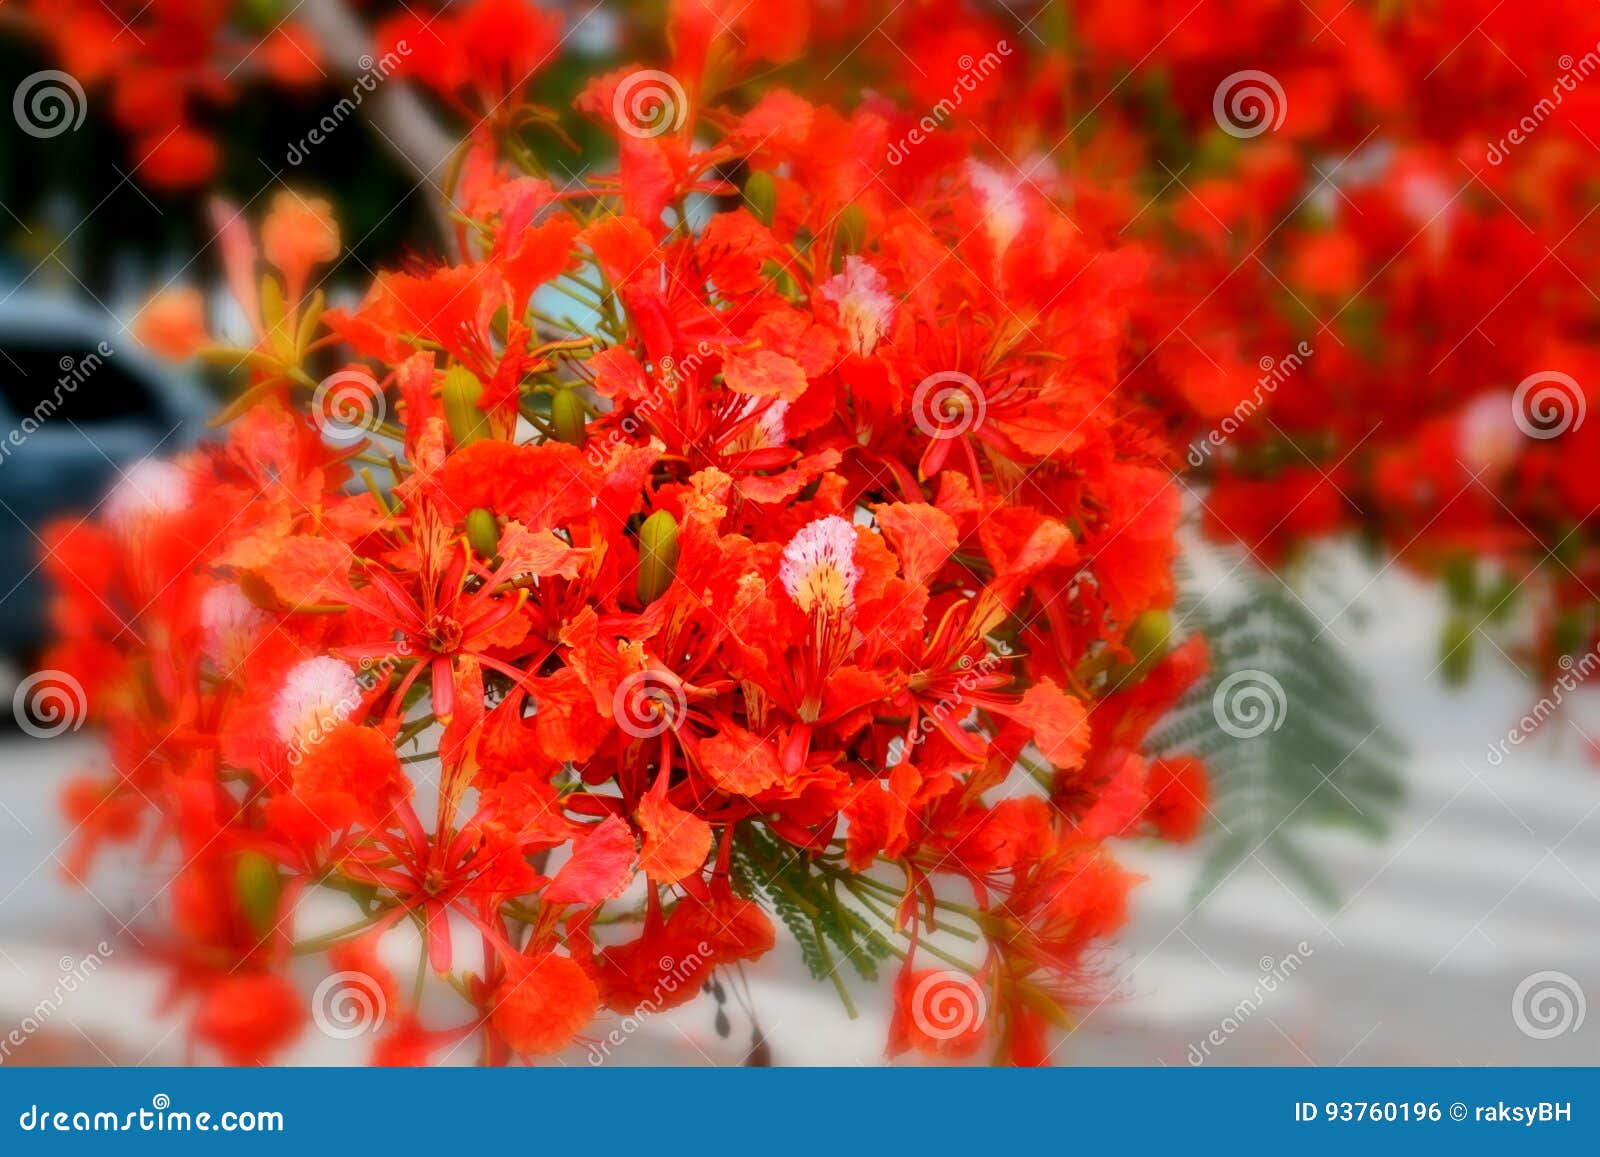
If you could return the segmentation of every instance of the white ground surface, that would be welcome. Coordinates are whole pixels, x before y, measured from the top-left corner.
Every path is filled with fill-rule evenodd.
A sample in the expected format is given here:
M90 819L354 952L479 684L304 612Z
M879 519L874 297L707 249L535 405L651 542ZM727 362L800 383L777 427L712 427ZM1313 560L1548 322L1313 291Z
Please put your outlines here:
M1513 995L1525 977L1554 969L1592 995L1600 993L1600 761L1577 728L1578 716L1550 721L1497 768L1484 755L1542 692L1487 646L1471 686L1452 692L1434 671L1439 609L1428 589L1345 559L1315 605L1378 692L1384 716L1410 749L1407 801L1386 844L1329 835L1308 846L1339 878L1346 903L1336 911L1318 908L1261 863L1246 863L1198 908L1190 905L1196 857L1179 850L1127 843L1124 860L1150 878L1137 892L1133 924L1107 957L1115 994L1086 1013L1078 1030L1062 1042L1055 1060L1070 1064L1189 1064L1203 1049L1207 1064L1600 1064L1600 1012L1546 1040L1526 1034L1513 1016ZM68 964L80 960L144 902L137 869L101 870L89 894L61 879L54 794L63 774L94 755L86 739L11 740L0 749L0 1037L35 1013ZM128 947L49 1010L43 1029L10 1055L15 1062L181 1063L184 1056L175 1018L155 1014L162 979ZM749 972L750 993L778 1064L881 1064L888 993L851 981L861 1016L848 1021L830 987L810 981L790 944ZM612 1052L606 1064L737 1064L746 1054L751 1023L734 1005L730 1038L713 1031L714 1004L704 996L673 1014L653 1018ZM312 1030L288 1059L300 1063L360 1063L367 1042L334 1040ZM1290 952L1301 955L1301 967L1269 993L1257 985ZM1576 710L1600 724L1599 685ZM586 1065L585 1050L575 1048L563 1061ZM410 958L409 947L396 944L396 965Z

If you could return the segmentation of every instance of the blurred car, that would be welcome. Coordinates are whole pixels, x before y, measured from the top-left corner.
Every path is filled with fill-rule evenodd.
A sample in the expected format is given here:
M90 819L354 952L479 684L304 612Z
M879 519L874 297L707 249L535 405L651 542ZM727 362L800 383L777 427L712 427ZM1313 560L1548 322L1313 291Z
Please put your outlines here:
M150 356L106 313L64 297L32 294L17 290L0 299L0 656L23 662L45 641L44 605L47 594L40 569L40 527L58 515L85 515L99 504L129 465L149 455L169 455L194 444L214 407L196 378Z

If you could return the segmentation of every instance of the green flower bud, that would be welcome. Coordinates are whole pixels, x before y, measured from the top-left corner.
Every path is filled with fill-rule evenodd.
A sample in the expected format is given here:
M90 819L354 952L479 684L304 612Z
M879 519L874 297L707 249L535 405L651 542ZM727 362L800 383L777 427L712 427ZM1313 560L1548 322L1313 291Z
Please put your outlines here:
M246 851L239 856L236 862L234 879L236 896L257 937L266 937L275 926L281 890L281 881L276 865L266 856L258 852Z
M472 371L461 366L453 366L446 372L442 388L442 403L448 427L458 447L467 446L490 435L487 416L477 405L483 391L482 384Z
M640 558L637 585L637 594L642 605L647 606L661 596L670 585L674 577L678 556L678 526L671 512L660 510L648 517L640 527L638 535Z
M766 226L771 227L775 219L777 193L775 181L770 173L762 171L753 174L748 178L744 190L744 198L752 214Z
M500 531L496 518L489 510L480 507L469 511L466 522L466 532L469 543L476 552L485 559L493 559L497 553Z
M582 400L574 390L562 389L551 398L551 421L555 440L580 447L585 446L587 439L587 416Z
M867 218L864 210L858 203L851 203L839 214L835 236L832 266L836 271L843 268L843 260L846 255L859 253L865 244L867 232Z

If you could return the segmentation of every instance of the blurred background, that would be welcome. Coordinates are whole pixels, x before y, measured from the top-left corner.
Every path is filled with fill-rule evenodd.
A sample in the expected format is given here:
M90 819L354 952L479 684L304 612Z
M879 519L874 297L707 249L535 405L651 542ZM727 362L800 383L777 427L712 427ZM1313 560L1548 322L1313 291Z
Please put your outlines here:
M1205 742L1216 784L1213 823L1193 848L1122 841L1118 855L1143 876L1131 927L1100 960L1100 990L1052 1059L1065 1064L1600 1064L1600 1023L1584 1018L1600 977L1600 720L1600 680L1586 687L1591 651L1515 645L1549 626L1537 605L1469 625L1474 662L1462 669L1459 590L1397 562L1362 530L1307 545L1290 566L1266 569L1277 553L1218 544L1204 478L1191 489L1178 624L1215 640L1215 672L1156 743L1192 747L1189 721L1218 716L1239 672L1255 674L1258 715ZM437 252L446 242L429 188L442 128L400 83L381 112L338 127L337 145L291 156L368 58L359 22L396 7L310 3L302 16L330 46L315 72L237 47L225 69L231 92L207 126L222 147L207 181L190 187L146 180L108 103L92 99L73 131L45 136L0 124L0 427L16 431L47 397L58 405L50 421L0 449L0 688L11 703L48 640L38 529L52 517L91 511L133 463L193 445L225 400L225 383L194 363L175 365L143 351L132 330L152 289L181 285L201 292L213 317L229 313L205 203L218 192L240 203L288 185L336 199L348 250L328 284L333 299L352 300L376 269ZM22 1043L0 1045L4 1063L158 1064L187 1060L179 1015L163 1008L164 973L139 952L138 933L150 902L139 867L75 878L56 797L66 777L97 757L91 734L53 735L21 710L5 712L0 744L0 1039L15 1025ZM889 986L848 978L860 1015L847 1020L780 931L779 950L680 1009L645 1020L604 1057L575 1047L566 1064L881 1064ZM578 31L548 89L559 101L639 23L660 35L655 5L566 5ZM63 63L13 6L0 2L0 93L20 94L32 78ZM286 1059L293 1063L363 1063L367 1044L309 1032ZM1015 21L1022 36L1050 5L979 5L985 20ZM279 29L283 16L264 3L234 30L246 45ZM848 39L809 65L823 71L853 57ZM1161 60L1127 73L1158 84ZM1251 10L1200 0L1238 19ZM1583 185L1584 220L1600 201ZM93 374L93 389L58 389Z

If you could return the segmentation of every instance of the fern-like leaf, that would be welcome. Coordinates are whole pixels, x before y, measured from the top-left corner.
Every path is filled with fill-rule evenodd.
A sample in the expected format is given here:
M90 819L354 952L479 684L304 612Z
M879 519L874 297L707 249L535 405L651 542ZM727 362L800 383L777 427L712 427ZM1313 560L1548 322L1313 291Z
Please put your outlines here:
M1375 839L1383 837L1403 794L1397 766L1404 752L1374 711L1368 690L1322 630L1322 624L1280 580L1242 566L1234 570L1246 590L1243 599L1221 613L1189 593L1181 604L1190 626L1208 637L1213 667L1153 733L1148 744L1156 755L1194 754L1205 760L1212 778L1214 826L1207 858L1196 888L1197 900L1207 895L1252 857L1287 874L1329 908L1339 903L1337 886L1306 852L1298 835L1312 829L1348 829Z

